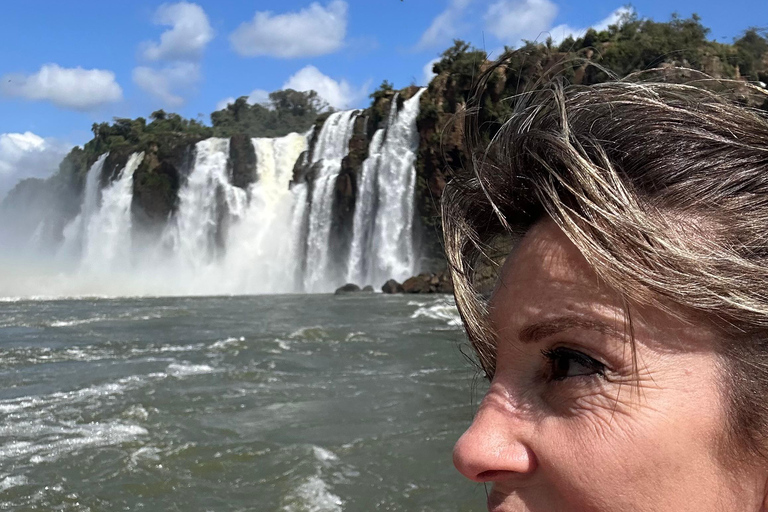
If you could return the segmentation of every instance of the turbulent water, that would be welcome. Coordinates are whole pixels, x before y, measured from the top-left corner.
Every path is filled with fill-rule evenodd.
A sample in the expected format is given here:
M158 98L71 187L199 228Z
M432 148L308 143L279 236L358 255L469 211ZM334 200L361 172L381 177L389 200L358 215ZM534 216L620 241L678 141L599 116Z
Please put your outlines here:
M449 299L374 295L359 296L293 295L250 297L121 299L2 302L0 316L0 509L91 511L134 510L243 510L302 512L371 511L453 511L482 509L486 498L483 487L464 481L451 466L451 446L472 418L472 371L458 350L462 339L457 313Z

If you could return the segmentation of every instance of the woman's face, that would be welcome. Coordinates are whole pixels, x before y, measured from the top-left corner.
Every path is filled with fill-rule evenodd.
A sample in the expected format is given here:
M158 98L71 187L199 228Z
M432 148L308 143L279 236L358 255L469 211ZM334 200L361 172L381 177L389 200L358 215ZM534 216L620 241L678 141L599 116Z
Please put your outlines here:
M550 220L535 225L504 264L501 281L491 300L491 323L497 335L496 374L470 428L455 445L454 459L457 469L473 481L493 483L488 500L488 510L549 512L586 511L763 511L767 476L752 465L726 462L728 449L724 442L727 412L722 392L721 360L715 352L714 335L706 328L685 323L656 309L635 307L631 312L635 343L635 365L620 297L600 282L575 247Z

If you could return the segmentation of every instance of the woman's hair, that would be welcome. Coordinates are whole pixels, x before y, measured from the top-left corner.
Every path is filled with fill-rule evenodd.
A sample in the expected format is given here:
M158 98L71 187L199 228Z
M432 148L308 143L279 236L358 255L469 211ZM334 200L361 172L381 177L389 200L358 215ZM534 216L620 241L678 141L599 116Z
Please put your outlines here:
M745 102L764 93L749 84L706 79L681 83L669 80L670 72L654 74L654 82L643 76L589 86L567 86L555 80L517 97L514 112L483 150L473 152L472 164L447 185L442 202L445 247L454 280L456 301L470 340L489 379L495 371L495 339L487 323L486 300L477 287L477 274L492 259L498 239L522 235L535 221L550 217L578 249L598 275L629 302L649 305L711 323L722 339L728 380L724 387L732 405L730 433L749 449L766 454L768 435L768 117L765 112L734 103L734 98ZM467 124L466 132L472 139L472 124Z

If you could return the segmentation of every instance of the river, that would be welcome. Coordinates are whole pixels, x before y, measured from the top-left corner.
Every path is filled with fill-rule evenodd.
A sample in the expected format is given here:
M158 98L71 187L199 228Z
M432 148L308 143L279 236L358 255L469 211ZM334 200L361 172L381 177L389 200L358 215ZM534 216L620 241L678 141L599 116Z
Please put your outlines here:
M365 295L275 295L220 297L41 300L0 301L0 510L108 511L127 510L336 512L341 511L468 511L484 508L484 486L465 481L451 465L451 446L470 422L477 399L476 372L462 354L464 338L454 305L448 297Z

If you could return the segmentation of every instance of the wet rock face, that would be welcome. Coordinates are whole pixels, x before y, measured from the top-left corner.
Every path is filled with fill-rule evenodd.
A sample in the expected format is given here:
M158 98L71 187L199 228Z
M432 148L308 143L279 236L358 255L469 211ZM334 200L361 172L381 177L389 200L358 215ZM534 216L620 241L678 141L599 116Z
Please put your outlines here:
M250 137L244 134L238 134L231 137L230 142L230 152L228 166L228 170L231 184L244 189L257 180L257 161L254 147Z
M374 291L372 286L368 285L361 289L358 285L352 283L348 283L336 289L335 294L338 295L352 293L373 293Z
M418 294L431 293L453 293L453 284L449 272L440 272L436 273L425 273L409 278L401 285L404 293Z
M103 188L107 186L118 178L122 170L124 169L131 154L135 152L135 148L123 148L110 151L105 160L100 178L100 188Z
M133 197L131 207L133 219L140 227L160 229L177 209L179 201L178 193L194 162L195 145L200 139L195 137L169 136L148 145L144 150L145 156L134 174L133 185Z
M358 293L362 291L359 286L352 283L348 283L335 290L335 295L338 295L350 293Z
M302 152L295 164L292 173L291 186L307 182L307 178L308 166L306 165L309 155L309 150L305 150L307 151Z
M179 189L181 185L181 173L177 165L167 160L160 160L156 152L146 152L140 166L133 173L133 198L131 202L131 213L137 224L145 227L162 226L176 209L179 199Z
M177 165L167 160L159 160L157 153L151 152L146 154L141 164L134 173L133 186L133 197L131 206L133 217L139 225L148 226L158 226L164 224L178 206L178 194L181 184L181 173Z
M404 292L402 285L393 279L389 279L382 287L382 292L387 294L402 293Z
M348 154L342 159L340 171L335 183L332 210L331 246L337 258L341 261L347 261L353 234L354 212L357 199L358 181L363 163L368 156L369 144L367 137L365 116L360 115L356 118L353 129L353 133L348 145Z

